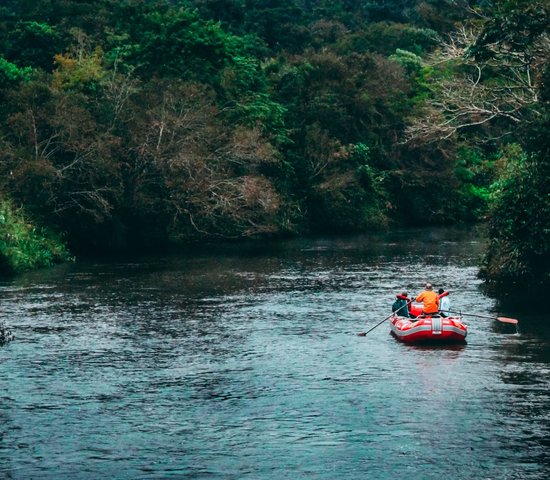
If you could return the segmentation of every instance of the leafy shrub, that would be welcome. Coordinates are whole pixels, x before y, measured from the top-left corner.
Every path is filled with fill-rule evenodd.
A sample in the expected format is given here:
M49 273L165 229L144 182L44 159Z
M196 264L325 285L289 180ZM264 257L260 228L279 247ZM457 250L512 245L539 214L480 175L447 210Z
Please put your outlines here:
M0 58L0 88L3 88L15 86L19 81L29 80L32 70L30 67L20 68L14 64L1 57Z
M22 209L16 209L8 200L0 200L0 272L9 273L15 273L37 268L50 266L56 263L69 260L70 256L68 251L59 237L47 229L37 227L28 221Z
M541 158L535 155L526 153L519 145L511 145L505 151L501 161L502 172L499 181L494 184L492 193L493 201L491 208L489 224L490 242L480 275L490 283L500 287L521 284L529 288L545 287L550 279L549 265L550 255L550 193L548 183L548 158Z

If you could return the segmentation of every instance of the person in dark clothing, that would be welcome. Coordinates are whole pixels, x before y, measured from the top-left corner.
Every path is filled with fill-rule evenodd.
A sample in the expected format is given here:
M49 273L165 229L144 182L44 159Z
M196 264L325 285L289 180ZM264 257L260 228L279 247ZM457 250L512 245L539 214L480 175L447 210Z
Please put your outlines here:
M404 317L410 317L409 311L409 307L411 300L409 299L406 290L400 295L396 295L396 300L392 306L392 311L394 312L398 311L397 314Z

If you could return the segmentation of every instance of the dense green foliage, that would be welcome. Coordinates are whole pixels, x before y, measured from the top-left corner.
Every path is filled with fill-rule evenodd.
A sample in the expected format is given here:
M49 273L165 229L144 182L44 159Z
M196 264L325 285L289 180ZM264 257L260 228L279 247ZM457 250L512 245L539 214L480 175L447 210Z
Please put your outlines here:
M495 185L494 196L491 212L490 227L491 243L482 272L490 281L500 287L520 283L527 288L546 287L550 279L548 263L550 256L550 189L548 185L549 174L548 159L543 163L535 155L526 153L517 145L509 148L506 157L502 159L504 171Z
M550 25L550 3L541 1L510 0L497 5L492 18L485 24L481 35L472 49L474 55L503 63L513 63L518 57L526 64L533 79L530 83L535 96L522 120L517 137L518 145L509 145L503 149L498 179L494 186L489 219L490 243L481 273L491 285L499 289L514 290L538 295L547 288L550 281L550 75L550 41L548 25ZM497 50L488 46L496 44L501 47Z
M43 228L39 228L30 223L21 209L15 209L11 203L5 200L0 202L0 273L14 273L46 266L50 266L58 262L67 261L70 257L68 251L59 237Z
M71 246L82 249L117 248L217 238L294 234L307 231L350 232L396 224L438 224L482 220L493 203L491 219L513 217L505 185L519 185L523 195L540 186L532 176L546 173L537 162L545 156L529 150L527 138L540 114L540 103L526 86L508 85L513 77L498 61L503 52L491 50L499 38L538 62L547 11L542 1L371 0L363 2L316 0L65 0L61 2L7 0L0 8L0 194L24 206L34 217L67 233ZM533 82L542 86L540 64L532 63ZM511 158L509 144L519 144L523 152ZM507 246L515 237L522 246L525 239L509 231ZM524 103L518 106L514 96L503 92L518 92ZM505 231L495 222L493 232ZM494 267L485 271L494 278ZM490 258L500 258L494 249Z

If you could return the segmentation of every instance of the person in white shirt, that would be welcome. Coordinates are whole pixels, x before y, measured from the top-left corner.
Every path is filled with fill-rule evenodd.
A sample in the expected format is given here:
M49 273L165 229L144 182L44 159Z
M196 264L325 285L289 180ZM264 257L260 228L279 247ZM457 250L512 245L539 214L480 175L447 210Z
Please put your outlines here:
M451 307L451 305L449 297L449 292L445 292L445 290L441 288L438 290L439 298L439 312L442 317L446 317L450 315L449 311Z

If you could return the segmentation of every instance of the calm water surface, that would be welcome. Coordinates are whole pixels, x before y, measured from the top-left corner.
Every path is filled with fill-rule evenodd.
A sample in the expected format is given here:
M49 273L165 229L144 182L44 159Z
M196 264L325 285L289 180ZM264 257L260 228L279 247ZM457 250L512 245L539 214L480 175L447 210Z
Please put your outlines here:
M541 325L549 325L548 308L531 315L520 304L515 311L505 311L481 291L476 266L483 245L474 232L438 229L339 239L297 240L183 255L85 261L0 282L0 313L17 338L0 350L0 479L152 479L173 478L224 479L550 479L550 335ZM391 337L386 323L364 338L355 335L388 316L394 294L404 288L417 294L426 280L450 290L453 306L464 311L520 317L520 330L485 319L468 317L468 345L436 348L405 346Z

